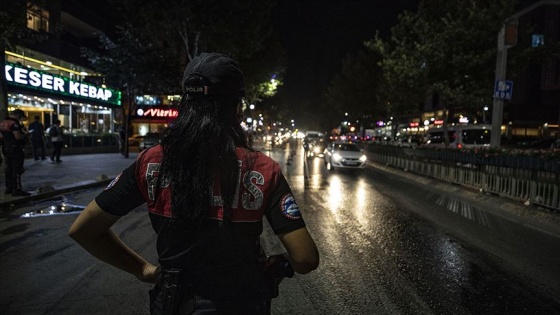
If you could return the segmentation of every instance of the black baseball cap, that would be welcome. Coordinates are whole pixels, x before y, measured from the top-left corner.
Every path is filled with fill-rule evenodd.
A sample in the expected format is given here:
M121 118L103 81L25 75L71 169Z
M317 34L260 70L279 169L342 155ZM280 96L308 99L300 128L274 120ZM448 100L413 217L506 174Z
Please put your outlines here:
M11 112L12 115L16 115L22 118L27 118L27 116L26 116L24 111L20 109L16 109L12 111Z
M182 88L184 94L187 94L187 99L191 99L207 95L233 97L245 97L245 88L244 77L236 61L226 55L218 53L202 53L189 62L184 72ZM189 83L193 77L197 77L202 78L200 85L192 85Z

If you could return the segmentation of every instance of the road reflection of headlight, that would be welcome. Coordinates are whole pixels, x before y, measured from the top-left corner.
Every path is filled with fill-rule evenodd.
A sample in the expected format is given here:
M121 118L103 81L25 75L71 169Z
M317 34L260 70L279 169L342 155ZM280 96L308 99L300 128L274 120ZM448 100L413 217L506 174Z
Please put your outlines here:
M362 162L365 162L367 159L365 155L363 155L358 159Z
M334 153L332 157L333 160L340 161L342 157L337 153Z

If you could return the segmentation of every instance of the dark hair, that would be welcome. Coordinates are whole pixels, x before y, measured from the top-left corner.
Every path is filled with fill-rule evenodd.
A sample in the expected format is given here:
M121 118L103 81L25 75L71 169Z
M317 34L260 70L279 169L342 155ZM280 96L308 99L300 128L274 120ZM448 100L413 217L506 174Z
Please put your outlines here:
M238 97L228 97L206 96L188 100L184 94L179 105L179 114L175 121L164 131L161 143L163 150L163 159L159 178L170 182L172 191L172 208L174 217L190 226L200 226L206 217L211 202L214 180L219 179L222 201L224 208L224 222L227 222L238 182L239 166L235 150L238 146L253 151L249 145L244 131L237 120L236 107L242 99Z

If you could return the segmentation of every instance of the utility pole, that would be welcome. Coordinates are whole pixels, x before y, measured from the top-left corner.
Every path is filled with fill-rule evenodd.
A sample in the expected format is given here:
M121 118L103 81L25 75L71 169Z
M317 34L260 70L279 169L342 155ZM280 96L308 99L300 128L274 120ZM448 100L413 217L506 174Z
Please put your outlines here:
M516 13L507 19L501 28L498 34L498 45L495 76L495 83L504 81L506 77L507 63L507 49L516 45L517 19L540 6L547 5L560 5L560 0L542 0ZM494 97L492 113L492 118L491 147L496 148L501 146L501 128L503 121L504 98Z

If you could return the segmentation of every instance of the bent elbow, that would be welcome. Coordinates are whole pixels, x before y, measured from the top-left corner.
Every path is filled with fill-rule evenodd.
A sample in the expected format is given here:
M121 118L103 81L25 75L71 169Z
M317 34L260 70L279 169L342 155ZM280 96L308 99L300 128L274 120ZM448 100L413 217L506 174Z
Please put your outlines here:
M317 269L319 265L319 264L318 260L316 263L302 265L298 266L297 270L295 269L293 270L299 274L306 274Z
M292 264L292 267L296 273L301 274L306 274L317 269L319 266L319 256L318 254L313 257L311 257L305 261L299 262Z
M68 232L68 236L74 240L75 240L76 242L79 237L79 233L76 228L71 227Z
M68 231L68 233L67 233L69 237L78 243L80 243L84 238L86 234L83 229L82 229L75 225L72 225Z

